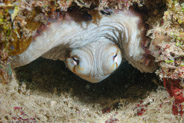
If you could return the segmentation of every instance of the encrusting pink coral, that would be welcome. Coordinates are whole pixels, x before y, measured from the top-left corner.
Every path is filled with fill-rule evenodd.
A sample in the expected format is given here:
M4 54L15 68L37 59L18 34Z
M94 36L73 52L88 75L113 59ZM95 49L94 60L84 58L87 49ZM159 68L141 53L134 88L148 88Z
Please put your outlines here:
M180 115L182 116L184 112L183 110L183 106L182 104L184 101L183 90L184 90L182 86L180 84L181 80L168 79L164 78L163 79L164 87L166 88L171 97L174 97L174 102L172 106L172 110L174 115Z

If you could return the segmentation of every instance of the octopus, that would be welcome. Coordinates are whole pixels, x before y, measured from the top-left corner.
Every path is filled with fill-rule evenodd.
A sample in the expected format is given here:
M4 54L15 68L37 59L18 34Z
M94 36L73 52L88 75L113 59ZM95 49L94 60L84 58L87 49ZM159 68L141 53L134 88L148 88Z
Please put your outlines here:
M116 70L117 70L123 60L127 60L132 66L136 68L141 72L154 72L156 69L156 65L150 54L149 47L149 39L145 35L145 26L142 20L141 15L137 13L132 9L124 9L120 10L111 10L114 11L110 14L103 12L101 17L96 24L91 21L93 20L81 21L80 24L67 12L64 19L55 21L50 23L39 35L35 34L31 44L29 46L26 51L21 54L12 57L12 64L11 62L13 68L19 67L30 63L40 57L55 60L59 60L63 61L70 70L79 77L92 83L96 83L101 81L105 79L109 76Z

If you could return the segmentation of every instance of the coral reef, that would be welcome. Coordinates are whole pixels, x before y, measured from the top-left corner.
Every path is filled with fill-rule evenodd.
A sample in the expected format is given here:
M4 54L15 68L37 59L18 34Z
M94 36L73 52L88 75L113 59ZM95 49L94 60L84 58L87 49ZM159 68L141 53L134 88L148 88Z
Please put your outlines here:
M184 64L184 1L180 0L157 0L153 1L145 0L69 0L43 0L45 1L37 0L2 0L0 3L0 80L1 88L0 92L1 96L7 98L0 98L0 104L10 104L6 102L11 98L23 100L28 103L30 98L35 98L33 104L25 105L26 103L20 101L12 103L11 110L14 110L9 113L6 109L0 106L0 113L5 119L0 119L0 120L15 120L19 119L22 120L43 121L47 122L57 120L55 121L72 122L83 122L81 121L93 122L97 119L101 119L98 121L113 122L134 122L135 119L144 122L158 122L166 120L171 122L177 120L181 122L184 120L180 117L178 118L171 115L167 115L167 113L171 114L171 109L175 115L183 115L182 104L184 100L183 95ZM48 105L43 100L46 98L40 97L40 98L34 95L28 96L29 94L26 90L24 94L19 88L15 80L7 85L3 85L2 83L7 83L11 80L12 74L10 63L12 56L23 53L27 49L33 38L33 34L39 35L42 30L51 22L60 19L65 16L65 11L70 12L71 10L75 10L76 14L71 14L71 16L78 15L74 18L79 22L84 19L92 18L94 23L98 23L101 13L107 14L111 13L110 9L120 9L125 8L129 9L130 7L134 7L134 9L142 14L144 21L147 25L147 35L150 39L150 46L149 51L159 66L158 70L155 73L161 78L159 79L164 80L164 85L169 93L168 95L163 88L149 95L142 101L133 105L125 103L124 100L119 101L125 106L120 107L121 113L112 112L108 115L101 117L103 113L97 112L99 107L92 106L80 108L70 109L74 104L61 104L62 106L57 107L61 103L63 98L75 101L75 99L70 99L68 95L63 94L62 97L56 98L53 96L48 98ZM51 113L58 111L58 108L67 107L66 112L63 110L66 114L60 117L61 119L56 119L57 115L53 115L48 111L52 106L56 106ZM73 114L68 115L67 112L72 112L81 111L81 110L85 111L79 116L80 118L76 120ZM110 108L105 108L102 112L110 112ZM44 107L48 110L41 110L40 107ZM23 109L21 105L23 103L26 109ZM36 111L39 115L40 116L34 115ZM173 99L167 99L170 95ZM38 109L32 113L32 109ZM89 119L85 119L86 113L87 115ZM128 111L127 107L133 109ZM16 114L11 114L12 112L16 112ZM55 102L51 100L55 98ZM159 111L159 115L155 113ZM28 112L30 116L26 116ZM163 117L159 117L161 113ZM154 117L154 121L150 117ZM172 107L172 101L174 102ZM119 115L121 114L127 114L125 115ZM15 116L10 118L9 116ZM116 117L122 117L120 119ZM8 94L5 92L9 91ZM9 114L5 116L4 114Z

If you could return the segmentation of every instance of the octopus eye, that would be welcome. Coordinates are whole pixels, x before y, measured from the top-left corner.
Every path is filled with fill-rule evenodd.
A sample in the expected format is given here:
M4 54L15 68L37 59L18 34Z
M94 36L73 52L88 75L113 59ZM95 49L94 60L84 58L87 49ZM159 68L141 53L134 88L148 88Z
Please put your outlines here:
M73 62L74 65L78 65L79 63L79 59L77 57L73 56L72 58Z
M115 55L113 56L113 60L114 62L117 56L117 53L115 53Z

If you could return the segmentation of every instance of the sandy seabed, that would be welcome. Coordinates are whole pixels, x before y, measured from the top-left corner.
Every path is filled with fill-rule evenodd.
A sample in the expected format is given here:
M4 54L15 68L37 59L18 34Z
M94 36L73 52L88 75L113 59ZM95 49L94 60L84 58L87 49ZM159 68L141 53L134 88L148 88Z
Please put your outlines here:
M162 86L162 84L154 74L143 74L133 68L126 62L122 64L120 68L107 79L100 83L94 84L89 83L81 79L69 71L66 67L63 62L57 61L53 61L40 58L32 63L23 67L16 69L12 81L8 84L0 84L0 123L12 123L16 122L27 123L33 122L66 123L138 123L180 123L184 122L184 117L178 116L174 116L172 113L172 108L173 100ZM15 80L15 73L17 78Z

